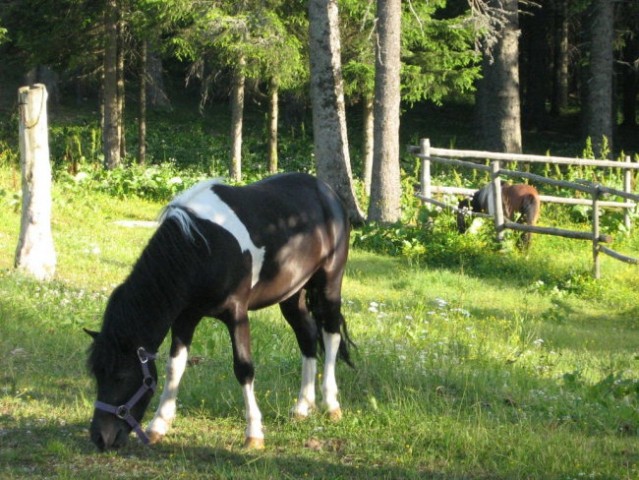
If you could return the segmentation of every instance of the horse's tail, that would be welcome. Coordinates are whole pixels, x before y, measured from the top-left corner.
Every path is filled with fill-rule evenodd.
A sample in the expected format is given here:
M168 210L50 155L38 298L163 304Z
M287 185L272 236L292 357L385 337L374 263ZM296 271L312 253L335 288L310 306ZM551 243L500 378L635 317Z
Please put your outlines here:
M531 193L526 195L526 196L522 203L522 209L521 213L526 215L526 223L529 225L534 226L537 222L540 214L541 202L538 194L534 193Z
M307 306L313 317L316 323L317 329L317 340L323 353L325 349L322 332L324 325L324 321L325 311L318 298L318 294L315 288L308 288L306 294ZM341 312L338 312L339 326L339 331L341 338L337 356L351 367L355 367L350 355L350 347L357 347L349 335L346 322Z
M540 215L541 203L539 196L535 191L526 195L522 202L520 214L525 217L526 224L532 226L536 225ZM530 232L524 232L522 236L522 241L525 248L529 247L531 241L532 233Z
M355 344L350 337L348 332L347 325L345 319L340 312L340 331L341 339L338 352L338 357L342 360L352 368L356 368L351 358L350 353L350 347L356 348Z

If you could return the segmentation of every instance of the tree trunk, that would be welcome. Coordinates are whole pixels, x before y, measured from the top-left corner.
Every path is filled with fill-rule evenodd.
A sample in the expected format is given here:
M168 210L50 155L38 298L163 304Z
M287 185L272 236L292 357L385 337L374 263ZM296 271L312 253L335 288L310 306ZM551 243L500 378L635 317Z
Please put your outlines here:
M593 0L589 14L590 50L590 63L587 75L588 90L585 111L586 136L591 138L594 152L597 157L601 158L612 152L613 142L613 120L614 116L613 101L613 59L614 23L614 0ZM607 149L604 149L604 136L608 143Z
M154 48L155 42L151 42L150 48L148 48L147 57L148 102L151 107L155 109L171 109L171 103L166 92L163 78L163 69L162 60Z
M477 94L484 97L477 102L482 106L479 111L479 123L485 149L498 152L520 153L522 149L520 101L519 92L518 31L518 0L490 0L491 11L489 15L499 15L500 19L495 29L492 33L496 42L491 50L485 49L483 57L483 69L484 75Z
M353 223L362 223L363 216L356 199L352 183L352 176L348 146L343 86L341 72L340 43L337 0L309 0L309 22L310 78L310 88L311 92L314 142L314 151L318 177L327 182L341 198Z
M277 80L274 76L270 81L269 90L270 97L269 106L269 145L268 168L270 174L275 174L278 170L278 127L279 105L279 85Z
M238 67L234 73L233 78L231 97L231 143L230 166L230 178L237 182L241 181L242 175L241 153L242 145L243 112L244 108L245 75L244 70L245 60L242 56L238 62Z
M363 118L362 122L363 126L362 133L363 176L366 194L370 197L371 189L373 163L374 141L374 96L365 95L362 102L363 112Z
M139 108L138 131L138 164L146 164L146 130L147 96L147 66L148 44L147 40L142 40L140 47L139 83Z
M118 128L118 133L120 145L120 157L121 159L126 157L126 140L124 119L125 101L125 70L124 39L124 21L120 18L118 25L118 34L117 63L117 106Z
M521 71L523 66L522 76L523 96L522 114L524 126L529 129L539 129L545 125L547 92L548 90L546 80L550 71L548 67L549 54L547 41L548 23L547 6L531 6L529 11L522 15L521 20L522 32L520 44L525 64L519 66Z
M104 117L103 134L104 164L107 169L112 169L120 165L120 138L118 134L118 77L117 73L118 19L118 13L116 0L107 0L105 15L105 30L103 92L103 101Z
M401 187L399 157L400 86L400 65L401 0L377 0L377 49L375 71L374 134L373 172L368 216L369 220L388 224L401 220Z
M553 82L551 108L551 115L558 116L567 108L568 104L569 59L569 40L567 0L554 0L553 59Z
M636 118L637 112L637 95L639 92L639 59L639 41L635 35L626 39L626 44L622 53L622 103L623 126L633 128L637 126Z
M19 130L22 178L22 212L20 234L15 259L15 267L39 280L50 280L55 273L56 259L51 228L51 168L49 160L49 153L46 104L47 92L44 85L37 84L31 87L24 87L19 90L20 122Z

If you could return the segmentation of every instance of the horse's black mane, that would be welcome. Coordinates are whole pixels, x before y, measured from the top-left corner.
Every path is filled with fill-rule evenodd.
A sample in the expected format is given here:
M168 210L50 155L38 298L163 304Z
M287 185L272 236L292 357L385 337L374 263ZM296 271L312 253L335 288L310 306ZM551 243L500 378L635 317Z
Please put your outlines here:
M108 301L103 320L102 329L89 349L88 368L95 373L97 368L112 372L119 354L129 352L135 352L139 346L143 346L158 337L158 332L166 331L170 327L160 328L162 321L174 310L186 302L187 291L183 280L189 269L193 269L193 265L201 262L203 253L209 254L208 247L198 235L189 237L185 233L181 224L172 216L165 218L143 251L126 280L113 291Z

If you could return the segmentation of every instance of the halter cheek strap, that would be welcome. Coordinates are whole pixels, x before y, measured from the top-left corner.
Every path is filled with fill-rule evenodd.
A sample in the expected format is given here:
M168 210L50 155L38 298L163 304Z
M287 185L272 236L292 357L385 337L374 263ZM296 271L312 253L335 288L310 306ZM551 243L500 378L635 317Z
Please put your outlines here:
M150 390L154 393L156 386L156 382L150 373L148 365L148 361L156 358L155 354L148 353L143 347L139 347L137 353L143 374L142 384L136 392L127 403L119 406L111 405L97 400L94 405L96 409L112 414L128 423L136 433L139 439L145 444L149 444L150 440L146 434L142 429L139 423L132 415L130 411L146 393Z

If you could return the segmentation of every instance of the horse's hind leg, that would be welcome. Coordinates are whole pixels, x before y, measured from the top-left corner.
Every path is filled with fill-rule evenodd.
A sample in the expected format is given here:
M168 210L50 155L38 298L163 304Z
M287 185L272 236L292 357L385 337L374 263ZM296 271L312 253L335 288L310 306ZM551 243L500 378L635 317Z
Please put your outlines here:
M342 272L332 272L320 271L311 284L314 290L311 305L312 312L318 322L322 327L322 336L325 352L323 377L321 389L322 393L322 403L331 418L335 420L341 419L342 414L340 405L337 399L338 391L335 370L338 353L342 353L345 360L350 363L348 356L347 343L343 344L340 350L340 343L346 341L341 334L344 319L341 313L341 288Z
M302 289L284 302L280 303L280 308L284 317L293 329L302 355L302 374L301 387L297 402L291 411L293 415L300 418L306 418L315 407L315 381L317 366L317 326L309 312L306 303L306 291Z
M170 351L170 356L167 362L164 388L156 412L147 429L147 433L151 443L158 443L167 434L171 424L176 415L176 404L179 386L182 377L186 368L188 356L188 350L192 340L194 329L201 318L193 317L183 317L176 321L172 329L172 341Z

